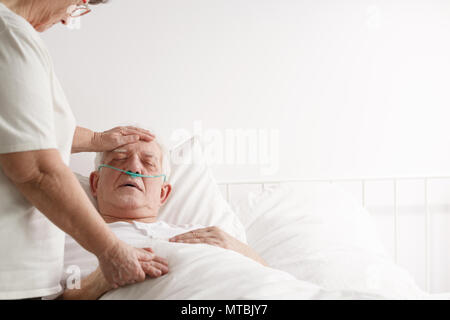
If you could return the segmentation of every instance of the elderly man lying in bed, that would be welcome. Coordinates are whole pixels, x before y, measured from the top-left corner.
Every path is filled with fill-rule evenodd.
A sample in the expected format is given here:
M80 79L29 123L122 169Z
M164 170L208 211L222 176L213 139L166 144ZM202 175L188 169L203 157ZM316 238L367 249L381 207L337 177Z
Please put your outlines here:
M157 219L160 208L168 199L172 189L165 176L170 171L168 157L159 143L155 140L150 142L140 141L120 148L113 151L97 155L96 171L92 172L90 176L90 186L92 195L97 199L98 209L101 215L118 237L130 244L145 243L149 238L178 243L201 244L206 244L232 250L250 258L264 265L264 261L249 247L215 226L185 225L181 226L171 225ZM95 258L81 247L71 238L67 236L65 252L65 267L72 266L80 267L82 280L78 288L67 288L59 298L66 299L96 299L111 289L110 285L106 282ZM169 272L166 259L155 255L153 261L149 262L152 266L154 271L152 277L156 278Z

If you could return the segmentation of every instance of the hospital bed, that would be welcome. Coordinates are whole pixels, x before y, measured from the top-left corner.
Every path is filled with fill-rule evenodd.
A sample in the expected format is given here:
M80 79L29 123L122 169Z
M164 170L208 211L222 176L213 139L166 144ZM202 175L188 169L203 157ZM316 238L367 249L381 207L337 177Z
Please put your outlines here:
M433 280L438 283L439 279L434 279L432 270L433 262L432 252L433 238L433 229L432 220L433 214L449 214L447 206L450 201L450 198L442 199L442 194L439 200L440 206L434 203L437 197L433 197L433 187L439 186L450 191L450 176L424 176L408 177L351 178L311 179L258 180L242 181L219 181L222 193L228 202L233 206L239 206L239 202L250 194L263 193L265 190L283 185L297 185L304 186L322 184L334 184L353 195L360 203L363 208L369 207L369 211L376 213L376 205L372 211L367 202L368 186L380 184L387 190L387 195L391 201L388 209L388 216L384 218L388 223L378 227L387 229L389 236L384 245L389 247L391 256L396 264L400 263L403 248L400 244L401 214L402 203L399 198L401 188L407 189L405 196L415 196L417 201L418 218L422 225L422 232L420 240L421 246L420 258L424 261L419 277L422 281L422 288L428 292L433 292L431 287ZM416 192L408 194L409 185L415 186ZM414 263L414 261L402 261L407 269L409 263ZM403 228L407 228L408 220L404 222ZM446 195L450 195L448 191Z
M298 186L302 189L331 186L344 191L347 195L351 195L359 204L361 211L370 210L371 219L377 230L374 236L379 238L384 235L382 243L384 254L387 254L395 265L401 265L405 272L412 271L411 277L422 290L428 293L434 293L430 297L437 299L446 299L450 297L448 293L449 284L443 282L447 277L446 238L442 236L450 226L447 220L450 188L450 176L410 176L405 177L308 179L261 180L239 181L223 181L219 183L223 195L238 213L243 203L247 202L249 197L254 197L256 202L269 201L271 189L276 189L282 186ZM380 206L372 203L374 197L369 194L379 192L380 187L384 189L384 198L388 198L389 205ZM406 197L414 197L414 205L405 205ZM251 209L240 213L241 220L246 221L246 215ZM324 201L332 200L333 196L324 195ZM414 257L409 256L411 250L415 251ZM259 248L262 252L268 248ZM408 230L412 222L412 230Z
M198 224L208 226L215 225L240 240L249 244L267 262L268 268L235 252L204 244L176 244L151 238L148 243L139 245L151 246L157 254L168 259L171 271L165 276L108 292L101 299L449 299L450 294L431 294L430 287L433 280L431 270L432 262L430 250L431 240L431 208L428 204L430 184L439 179L449 179L445 177L421 177L314 180L246 181L216 181L202 153L202 147L197 137L193 137L171 149L172 170L169 180L173 187L173 192L169 200L161 210L158 218L172 224ZM408 268L399 264L400 215L399 186L410 180L422 183L424 205L423 228L425 232L425 284L419 284ZM367 210L370 185L380 182L390 185L393 193L393 210L390 219L394 233L392 250L386 250L386 243L381 240L373 215ZM89 196L88 178L78 175L79 180ZM352 186L352 193L343 185Z

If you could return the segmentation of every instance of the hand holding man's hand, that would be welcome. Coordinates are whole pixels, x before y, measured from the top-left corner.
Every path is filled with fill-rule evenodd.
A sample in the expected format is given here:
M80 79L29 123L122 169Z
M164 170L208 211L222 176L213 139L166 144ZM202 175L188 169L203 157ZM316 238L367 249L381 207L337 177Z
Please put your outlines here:
M130 284L144 281L146 277L146 274L152 277L158 277L168 272L168 264L166 260L160 257L157 257L150 248L142 249L132 247L120 240L118 243L107 250L101 255L98 257L99 261L99 265L107 282L111 284L113 288Z

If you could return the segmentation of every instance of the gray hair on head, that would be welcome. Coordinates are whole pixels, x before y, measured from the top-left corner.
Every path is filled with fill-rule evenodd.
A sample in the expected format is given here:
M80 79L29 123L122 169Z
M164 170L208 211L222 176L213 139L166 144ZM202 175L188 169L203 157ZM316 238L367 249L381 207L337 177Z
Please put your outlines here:
M161 143L159 138L157 136L154 141L157 143L160 148L161 152L161 173L166 175L166 180L164 181L168 182L169 180L171 170L170 165L170 155L169 151L165 145L165 144ZM105 154L104 152L97 152L94 160L95 170L96 171L98 171L99 166L104 163L103 162Z
M91 5L95 5L109 2L109 0L90 0L89 3Z

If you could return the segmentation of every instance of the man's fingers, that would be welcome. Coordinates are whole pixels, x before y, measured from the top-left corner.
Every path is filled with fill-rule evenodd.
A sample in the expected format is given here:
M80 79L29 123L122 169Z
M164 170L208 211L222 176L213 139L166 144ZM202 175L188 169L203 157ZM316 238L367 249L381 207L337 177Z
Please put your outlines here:
M181 234L178 235L169 239L169 241L173 241L189 239L200 238L204 236L208 231L208 229L206 228L201 228L203 229L198 229L194 230Z
M186 239L180 239L173 242L191 243L205 243L205 238L188 238Z
M215 238L211 237L200 237L202 238L185 239L173 240L172 242L182 243L195 244L207 244L221 247L221 244Z

